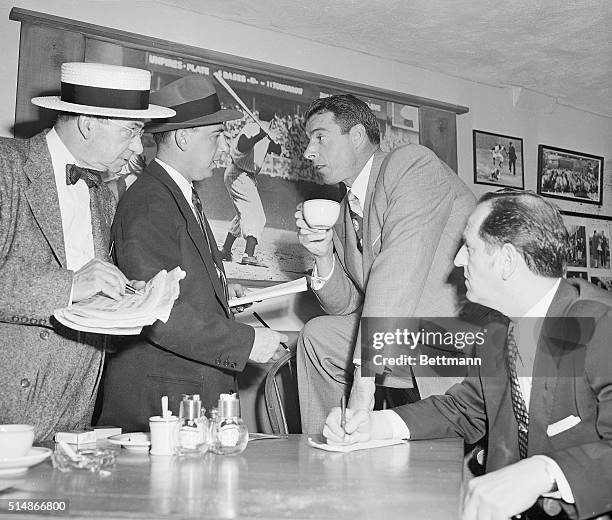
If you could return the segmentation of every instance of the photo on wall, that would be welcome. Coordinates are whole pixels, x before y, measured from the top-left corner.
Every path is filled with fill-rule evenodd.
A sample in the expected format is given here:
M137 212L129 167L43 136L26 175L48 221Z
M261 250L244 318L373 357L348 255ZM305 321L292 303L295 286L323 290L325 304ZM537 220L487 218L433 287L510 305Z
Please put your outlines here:
M607 226L603 226L595 227L594 226L589 237L589 248L590 252L589 259L589 267L593 269L610 269L610 230Z
M245 117L226 123L226 136L230 151L218 161L212 177L195 184L219 249L224 252L224 265L228 278L261 281L286 281L301 277L313 267L312 257L298 241L294 215L297 204L314 197L340 201L345 191L341 185L324 185L318 172L303 155L308 143L305 127L305 113L313 100L349 91L367 103L378 120L381 131L381 148L387 152L407 143L419 143L419 108L386 99L382 92L378 98L371 89L360 93L359 87L352 85L344 91L341 85L328 85L286 74L275 73L274 67L258 70L251 67L148 50L126 49L102 41L92 40L88 45L86 59L92 61L113 62L120 53L122 65L146 68L152 72L151 89L155 91L186 75L202 75L214 82L222 107L239 110ZM256 136L260 129L248 112L261 121L273 139L262 139L252 149L252 167L242 175L231 156L231 150L241 135ZM144 134L143 141L147 163L155 156L155 143L150 135ZM248 254L247 236L257 239L253 254ZM230 88L226 88L217 78L218 74Z
M568 262L568 266L573 267L580 267L587 268L587 250L586 231L585 226L572 224L566 226L568 231L570 244L570 250Z
M600 288L608 291L612 291L612 277L603 277L591 276L590 282L594 284Z
M521 138L498 134L477 130L473 130L474 183L520 189L524 189L524 169L523 142Z
M537 193L547 197L567 200L580 203L602 205L603 201L603 183L604 161L603 157L563 149L545 145L538 145L538 164Z

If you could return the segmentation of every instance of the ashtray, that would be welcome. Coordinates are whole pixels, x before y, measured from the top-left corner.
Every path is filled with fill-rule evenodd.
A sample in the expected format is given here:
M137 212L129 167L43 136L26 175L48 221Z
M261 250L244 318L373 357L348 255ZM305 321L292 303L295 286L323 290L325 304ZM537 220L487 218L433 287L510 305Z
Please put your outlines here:
M70 471L74 469L83 470L88 470L93 472L112 467L116 461L116 455L115 450L99 448L79 450L75 451L76 457L71 458L61 447L57 446L52 456L53 467L63 472Z

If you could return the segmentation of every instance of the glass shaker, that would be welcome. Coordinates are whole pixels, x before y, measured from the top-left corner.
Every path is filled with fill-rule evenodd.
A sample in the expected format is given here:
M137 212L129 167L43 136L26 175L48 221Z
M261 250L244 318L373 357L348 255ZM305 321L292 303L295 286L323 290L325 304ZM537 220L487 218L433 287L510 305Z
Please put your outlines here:
M191 395L183 394L179 410L179 426L176 453L180 455L202 454L206 452L208 448L208 424L201 403L199 394L195 394Z
M240 406L237 394L221 394L219 399L218 414L216 433L216 437L213 452L224 455L233 455L241 453L246 448L248 441L248 430L240 415Z

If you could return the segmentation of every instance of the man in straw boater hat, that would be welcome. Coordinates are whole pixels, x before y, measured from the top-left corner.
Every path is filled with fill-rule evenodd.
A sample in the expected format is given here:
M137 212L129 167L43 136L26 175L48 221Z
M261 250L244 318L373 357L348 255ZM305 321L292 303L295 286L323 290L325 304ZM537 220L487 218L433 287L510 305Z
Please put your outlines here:
M181 292L166 323L156 322L138 337L128 339L109 360L105 378L100 424L116 424L129 431L147 429L149 416L159 414L159 396L168 395L171 409L177 414L181 394L201 394L204 407L216 406L220 393L235 389L235 376L244 369L247 361L266 362L278 351L285 336L273 330L253 327L236 322L228 305L228 297L244 295L240 285L227 284L223 264L199 197L192 183L210 177L220 153L229 150L224 135L224 122L242 117L239 111L222 109L214 87L210 80L199 76L187 76L173 82L151 95L153 101L176 110L176 116L150 126L146 130L153 133L157 146L157 155L121 199L113 225L114 255L117 265L130 278L147 279L161 269L171 269L179 265L187 274L181 285Z
M55 431L81 429L90 424L103 364L107 336L74 331L60 325L51 318L54 310L101 292L116 300L124 293L127 277L110 262L109 237L115 202L108 188L101 181L100 173L118 173L134 153L141 153L142 120L172 116L173 110L149 104L150 73L144 70L93 63L64 63L61 68L61 96L39 97L32 99L33 104L60 112L55 125L29 139L0 139L0 381L0 423L23 423L35 425L36 440L51 440Z

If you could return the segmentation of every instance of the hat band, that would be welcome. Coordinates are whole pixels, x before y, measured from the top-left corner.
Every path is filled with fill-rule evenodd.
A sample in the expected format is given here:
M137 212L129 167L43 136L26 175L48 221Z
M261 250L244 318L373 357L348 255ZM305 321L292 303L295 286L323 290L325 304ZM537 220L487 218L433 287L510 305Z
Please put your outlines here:
M171 107L172 109L176 111L176 115L167 122L181 122L193 120L201 117L210 115L221 110L221 106L217 94L215 92L209 96L204 98L191 101Z
M61 82L61 101L82 105L98 107L132 110L146 110L149 106L149 90L125 90L96 87Z

